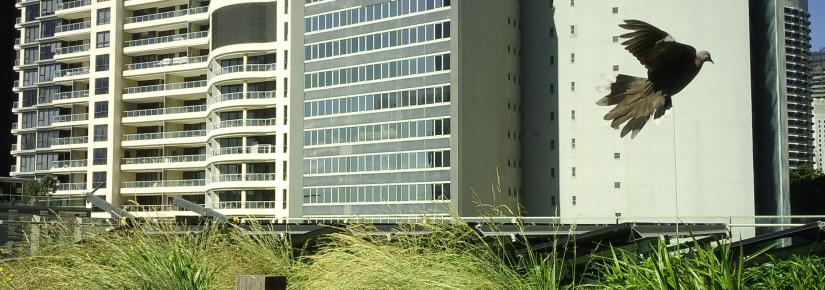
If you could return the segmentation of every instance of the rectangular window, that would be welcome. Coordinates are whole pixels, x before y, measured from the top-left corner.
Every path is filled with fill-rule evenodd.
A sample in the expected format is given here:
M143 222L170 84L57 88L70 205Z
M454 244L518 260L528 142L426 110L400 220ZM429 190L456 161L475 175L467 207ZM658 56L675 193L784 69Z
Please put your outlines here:
M106 179L107 173L105 172L93 172L93 178L92 183L93 187L96 187L102 185L101 188L106 188Z
M621 153L614 153L614 159L620 159L621 157Z
M93 149L93 165L106 165L107 163L107 148L97 148Z
M618 72L619 70L619 65L613 65L613 70L614 72Z
M97 9L97 24L100 25L109 24L111 19L110 18L111 12L110 8L105 8L101 9Z
M103 141L107 141L108 137L108 125L95 125L94 128L94 141L96 142Z
M571 139L571 148L576 148L576 139L574 138L575 139Z
M102 94L108 94L109 92L109 81L108 77L104 77L106 78L99 78L95 79L95 94L99 95Z
M106 31L104 32L99 32L97 33L96 42L96 47L99 48L105 48L110 46L110 32Z
M99 102L96 102L95 105L94 117L97 118L104 118L108 117L108 101L103 101Z
M614 14L618 14L619 8L617 7L613 7L612 9L612 13Z
M95 63L96 71L108 71L109 69L109 57L108 53L103 55L97 55L95 59Z
M571 176L574 177L576 176L576 167L572 167L571 170Z
M614 188L616 189L620 189L621 187L621 183L619 182L614 182Z
M574 207L577 203L577 201L576 196L572 196L572 205L574 205Z

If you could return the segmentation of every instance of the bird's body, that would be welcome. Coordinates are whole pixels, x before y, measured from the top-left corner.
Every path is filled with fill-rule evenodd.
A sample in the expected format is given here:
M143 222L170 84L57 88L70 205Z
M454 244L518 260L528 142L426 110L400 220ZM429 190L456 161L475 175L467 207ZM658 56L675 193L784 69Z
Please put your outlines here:
M627 123L621 131L621 138L632 132L634 138L652 116L657 119L663 116L666 111L672 107L671 97L680 92L698 75L705 61L711 61L710 54L704 51L697 53L696 49L691 46L677 42L665 32L647 23L636 20L627 20L620 27L633 31L620 37L629 39L622 43L648 70L648 79L620 74L611 86L610 94L597 101L598 105L607 106L616 105L604 116L604 120L612 120L611 126L618 129L622 124Z

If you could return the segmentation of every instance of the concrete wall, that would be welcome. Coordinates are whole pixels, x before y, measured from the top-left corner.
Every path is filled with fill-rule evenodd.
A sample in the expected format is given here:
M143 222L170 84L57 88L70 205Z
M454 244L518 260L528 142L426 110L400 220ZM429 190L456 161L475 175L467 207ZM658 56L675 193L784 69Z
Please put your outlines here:
M752 133L750 52L748 1L717 1L707 0L687 1L629 0L625 1L576 1L573 7L569 1L556 1L556 28L559 39L559 139L561 216L571 218L622 216L628 217L673 216L737 216L754 215L753 137ZM607 93L607 87L617 73L646 77L646 69L618 43L613 43L613 37L626 32L617 26L623 19L640 19L671 33L676 40L711 52L716 64L707 64L691 85L673 98L673 109L659 121L651 121L635 139L620 139L618 131L611 128L601 117L610 109L595 105L596 101ZM619 71L613 72L613 65L618 65ZM571 62L571 54L575 54L575 62ZM575 26L575 33L571 34L571 26Z

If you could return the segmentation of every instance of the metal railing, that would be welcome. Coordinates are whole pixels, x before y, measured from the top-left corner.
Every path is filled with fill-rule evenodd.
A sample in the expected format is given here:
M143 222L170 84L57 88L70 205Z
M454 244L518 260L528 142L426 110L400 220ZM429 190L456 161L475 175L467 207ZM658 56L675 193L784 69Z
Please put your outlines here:
M206 208L219 209L273 209L277 208L277 203L274 201L225 201L221 202L215 202L205 204Z
M68 54L74 53L85 52L89 50L90 46L89 44L83 44L81 45L77 45L73 46L63 47L57 49L53 52L57 55Z
M14 123L11 123L11 128L12 130L16 130L18 129L18 125L20 125L16 122L12 122Z
M80 113L82 114L61 115L53 116L52 123L74 122L80 121L84 121L88 120L88 113Z
M201 87L205 87L207 83L204 79L200 81L194 81L177 83L154 85L124 88L123 94L129 94L150 92L172 90L194 88Z
M126 41L124 47L131 47L147 45L158 44L179 41L187 40L192 39L204 38L208 36L208 31L202 31L196 32L174 35L142 39Z
M13 109L19 108L20 103L17 101L13 101L12 106Z
M70 9L75 8L86 6L88 6L91 4L91 0L74 0L76 1L71 1L59 3L57 6L56 10Z
M212 178L212 182L225 182L248 181L272 181L277 180L277 173L247 173L245 174L222 174L216 175Z
M18 146L16 145L18 144L11 144L11 150L9 151L17 151Z
M84 29L91 28L91 22L86 21L88 22L81 22L68 24L60 25L55 28L55 33L67 32Z
M217 76L225 74L241 72L256 72L275 71L277 67L277 64L274 63L270 64L255 64L239 65L222 67L214 71L212 75Z
M16 165L10 165L10 172L15 173L13 172L17 172L16 167L17 169Z
M140 16L128 17L124 19L126 24L143 22L148 21L164 19L177 17L208 12L208 6L203 6L205 7L201 7L165 12Z
M173 205L122 205L121 208L128 212L158 212L179 211L187 211L179 206Z
M209 103L216 103L226 101L246 99L267 99L276 98L276 91L252 91L244 93L242 92L232 93L228 93L215 96L212 96L208 99Z
M247 173L245 177L246 181L272 181L277 180L277 174L275 173Z
M206 130L189 130L187 131L161 132L155 133L132 134L124 135L125 142L126 141L151 140L158 139L165 139L180 138L195 137L206 136Z
M68 160L58 161L52 162L50 168L52 169L67 168L71 168L86 167L87 165L87 160L83 159L81 160Z
M80 136L79 137L75 137L53 138L52 141L52 146L64 145L83 144L88 143L88 136Z
M124 113L124 117L134 117L151 116L186 113L201 112L206 112L206 105L194 105L192 106L171 107L165 108L149 109L126 111Z
M122 185L123 188L143 188L166 187L185 187L204 186L206 183L205 179L191 179L189 180L168 180L146 181L131 181L123 182Z
M241 174L219 174L221 175L217 175L212 178L212 182L228 182L239 181L243 181L243 175Z
M208 127L211 129L232 128L237 127L250 127L269 126L273 126L277 124L277 119L273 118L266 119L240 119L228 120L220 121L216 123L209 123Z
M65 77L76 76L85 75L89 74L89 68L87 67L81 67L77 68L65 69L56 71L56 77Z
M191 162L206 161L206 154L200 154L198 155L191 155L169 156L144 157L128 158L123 158L123 164L151 164L168 163Z
M86 190L87 188L87 183L83 182L81 183L60 183L58 186L58 191L71 191Z
M79 91L72 91L66 92L54 93L52 101L61 100L72 99L81 98L85 98L89 96L89 91L87 90L83 90Z
M20 86L20 82L19 80L15 80L13 83L13 87L16 88L18 88L19 90Z
M170 66L187 64L202 63L208 61L208 56L196 56L194 57L187 57L169 58L161 60L155 61L146 62L130 64L125 64L125 70L135 70Z
M277 152L275 145L265 144L260 145L246 146L228 147L224 147L216 149L211 151L212 156L226 155L247 154L262 154L273 153Z

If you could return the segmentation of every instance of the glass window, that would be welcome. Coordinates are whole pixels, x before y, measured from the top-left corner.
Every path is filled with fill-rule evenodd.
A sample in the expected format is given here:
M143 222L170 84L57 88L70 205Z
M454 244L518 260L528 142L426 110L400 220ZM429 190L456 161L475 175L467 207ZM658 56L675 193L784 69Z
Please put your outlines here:
M92 178L93 177L92 183L93 187L101 186L101 188L106 188L106 179L107 173L105 172L93 172Z
M96 47L98 48L102 48L109 47L110 45L110 32L106 31L104 32L98 32L97 34L96 43Z
M110 8L103 8L97 10L97 23L98 25L109 24L110 22L110 17L111 13Z
M99 78L95 79L95 94L99 95L102 94L108 94L109 92L109 81L108 77L104 77L106 78Z
M103 124L105 125L95 125L94 128L94 141L98 142L99 141L107 141L108 137L108 125Z
M107 163L107 148L97 148L93 149L93 165L106 165Z
M109 57L108 53L103 55L97 55L95 59L95 63L96 71L108 71L109 69Z
M97 118L104 118L108 117L108 101L103 101L99 102L96 102L95 105L94 117Z

